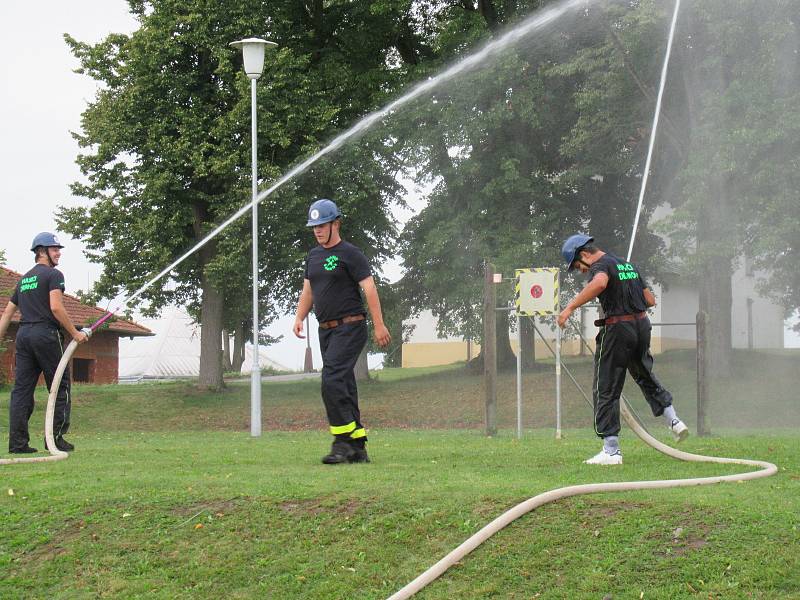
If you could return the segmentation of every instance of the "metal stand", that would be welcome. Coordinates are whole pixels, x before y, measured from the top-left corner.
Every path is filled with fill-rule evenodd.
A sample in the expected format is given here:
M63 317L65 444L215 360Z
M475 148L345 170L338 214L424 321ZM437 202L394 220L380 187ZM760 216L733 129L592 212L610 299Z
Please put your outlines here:
M561 422L561 340L562 335L560 326L556 325L556 354L555 358L556 362L556 439L562 439ZM560 314L561 309L560 298L560 294L555 311ZM560 284L560 272L558 278L558 284ZM561 286L557 285L557 290Z
M523 350L522 321L522 317L517 314L517 331L518 347L516 361L516 368L517 380L516 384L517 392L517 439L522 439L522 354Z

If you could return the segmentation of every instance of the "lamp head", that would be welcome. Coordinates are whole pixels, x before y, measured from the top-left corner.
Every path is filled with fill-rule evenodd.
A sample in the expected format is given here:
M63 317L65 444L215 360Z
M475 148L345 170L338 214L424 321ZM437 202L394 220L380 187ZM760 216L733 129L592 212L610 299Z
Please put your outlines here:
M230 43L231 46L242 50L243 56L244 68L245 72L250 79L257 79L262 75L264 64L264 55L266 47L276 47L277 43L257 38L248 38Z

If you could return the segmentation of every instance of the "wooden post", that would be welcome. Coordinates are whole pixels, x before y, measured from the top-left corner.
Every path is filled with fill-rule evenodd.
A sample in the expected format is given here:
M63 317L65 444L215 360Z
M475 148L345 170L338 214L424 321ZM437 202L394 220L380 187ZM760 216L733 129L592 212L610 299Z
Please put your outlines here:
M496 324L496 292L493 281L494 266L488 261L485 265L483 310L483 341L481 350L484 360L485 406L485 431L487 436L494 436L497 432L496 414L497 398L496 383L497 379Z
M705 421L708 396L707 359L706 348L707 344L706 331L706 327L708 320L708 315L703 311L699 311L696 316L697 380L697 422L696 427L698 436L703 436L708 434Z

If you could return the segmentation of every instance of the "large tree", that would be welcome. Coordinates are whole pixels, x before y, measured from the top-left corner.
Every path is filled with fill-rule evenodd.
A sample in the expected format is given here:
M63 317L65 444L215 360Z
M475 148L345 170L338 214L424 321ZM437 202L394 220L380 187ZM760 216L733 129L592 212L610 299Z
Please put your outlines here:
M66 36L84 72L104 85L84 113L78 139L84 153L77 159L87 180L73 185L74 193L91 201L87 207L61 209L59 225L65 231L84 240L91 258L105 267L95 289L100 297L130 294L246 201L249 188L249 83L242 74L239 54L227 46L229 41L256 34L272 38L281 48L270 53L259 89L259 171L262 182L274 180L292 164L314 152L326 140L384 101L408 75L403 65L425 53L419 14L410 12L408 3L386 2L372 7L364 3L242 0L210 1L128 0L140 27L130 36L114 34L93 46ZM392 154L384 144L366 139L338 153L336 158L263 204L260 224L262 327L280 308L290 306L302 281L302 258L309 245L303 217L309 200L325 195L336 197L356 226L350 231L375 261L386 254L394 231L387 206L396 200L396 184L385 167ZM221 334L223 328L236 331L241 340L252 330L249 307L248 223L242 220L171 271L169 285L153 285L142 296L152 312L169 302L187 303L202 324L201 383L216 387L222 385ZM392 52L403 56L403 61L391 61Z

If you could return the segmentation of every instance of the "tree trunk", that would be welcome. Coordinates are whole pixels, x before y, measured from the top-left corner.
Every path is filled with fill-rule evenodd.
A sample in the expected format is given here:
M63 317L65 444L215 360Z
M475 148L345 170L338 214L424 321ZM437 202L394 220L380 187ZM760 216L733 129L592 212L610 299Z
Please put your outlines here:
M360 355L354 368L355 377L357 381L369 380L370 378L368 367L367 354L366 344Z
M201 278L202 297L201 302L201 349L199 379L199 384L214 390L221 390L224 385L223 380L221 342L223 319L223 296L212 283L204 268L216 251L215 245L211 243L200 250L200 261L203 266L203 274Z
M707 313L706 332L707 376L712 380L730 376L731 342L732 284L731 280L736 247L733 222L735 211L729 209L733 192L730 174L708 169L705 185L699 188L704 196L699 202L696 215L697 221L696 235L697 255L701 263L696 274L699 297L699 310ZM688 106L689 131L702 131L707 125L702 122L701 116L706 108L696 91L700 89L716 89L718 98L727 90L729 82L724 70L715 78L709 79L708 74L693 66L699 63L695 56L704 49L694 46L684 46L678 56L687 67L682 70Z
M713 263L705 265L702 270L703 275L699 284L699 308L708 314L707 329L707 356L708 376L713 380L725 379L731 375L732 336L731 327L732 293L731 271L732 271L731 259L717 256Z
M523 368L527 369L531 369L536 366L535 341L535 335L533 317L522 317L521 321L522 333L521 339L522 339L523 352L522 356Z
M228 331L223 329L222 334L222 339L223 353L222 357L223 365L223 371L228 372L232 371L232 364L230 352L231 349L230 344L230 336Z
M497 311L496 340L497 338L497 365L500 370L515 368L516 364L516 357L510 344L509 331L509 311Z
M244 326L240 323L236 328L234 332L233 354L232 363L232 371L236 372L240 372L244 361L245 355L244 349L245 345L245 337Z
M708 374L712 381L727 378L731 373L732 335L731 329L733 256L731 252L733 239L729 203L731 189L729 176L721 174L714 177L718 180L709 185L710 197L701 203L697 229L698 245L698 252L703 261L700 271L699 290L699 309L708 315L706 335L707 336Z

